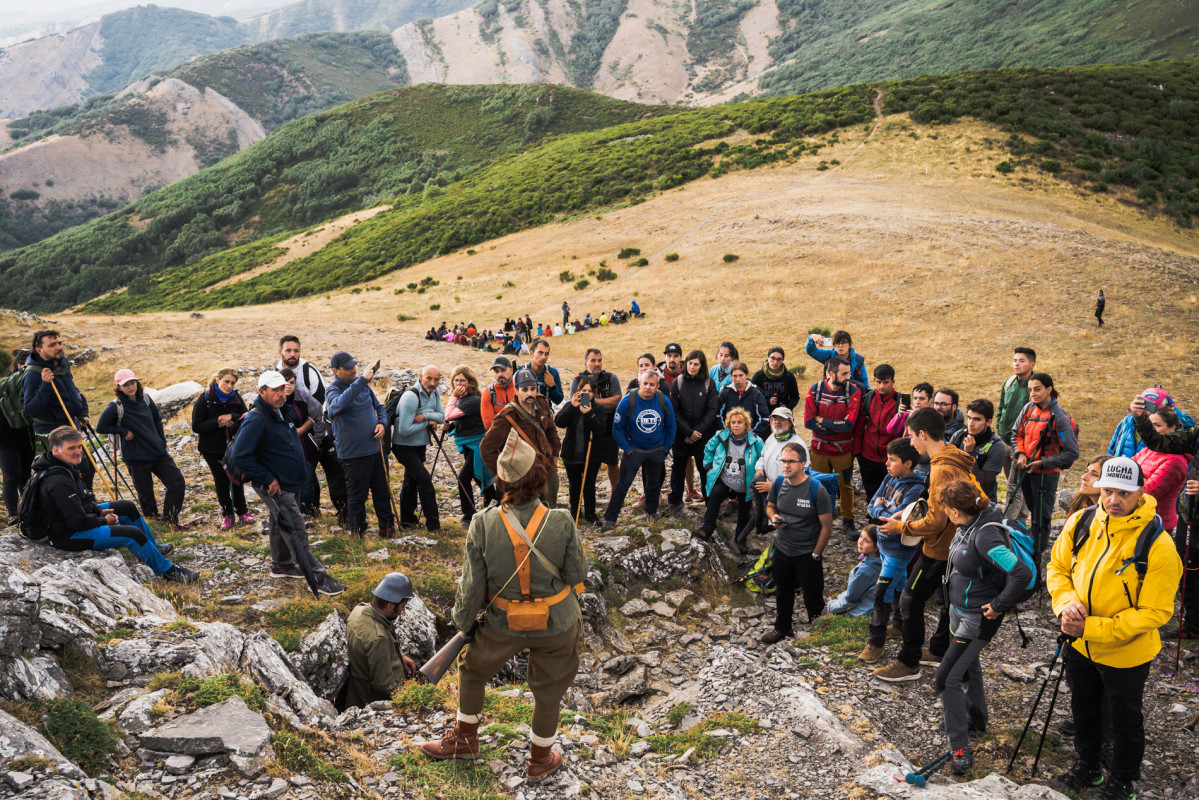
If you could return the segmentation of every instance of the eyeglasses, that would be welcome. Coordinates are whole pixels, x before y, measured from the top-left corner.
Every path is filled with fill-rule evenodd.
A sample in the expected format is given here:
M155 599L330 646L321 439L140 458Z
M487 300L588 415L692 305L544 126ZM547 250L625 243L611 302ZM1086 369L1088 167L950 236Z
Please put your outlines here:
M946 408L950 407L953 403L945 402L935 402L931 405L936 408Z

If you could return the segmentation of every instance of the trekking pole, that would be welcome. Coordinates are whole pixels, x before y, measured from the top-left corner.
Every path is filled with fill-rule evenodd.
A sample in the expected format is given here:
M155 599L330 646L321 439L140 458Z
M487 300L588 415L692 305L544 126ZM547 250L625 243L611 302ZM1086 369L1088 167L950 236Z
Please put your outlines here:
M103 444L103 440L89 423L84 423L84 429L85 435L94 438L98 453L108 460L111 465L116 476L113 480L115 486L118 481L124 485L132 497L136 497L137 493L130 484L128 480L120 470L114 456L108 450Z
M1010 772L1021 748L1025 737L1037 710L1055 666L1065 643L1074 640L1065 634L1059 634L1057 644L1045 678L1032 707L1028 718L1015 747L1013 753L1005 770L1005 774ZM1054 698L1058 692L1055 687ZM1048 718L1045 726L1048 727ZM1060 673L1058 682L1060 686ZM1044 737L1042 733L1042 743Z
M911 785L922 788L927 785L927 778L934 774L944 766L952 758L952 751L947 751L914 772L908 772L904 778L904 782Z
M1039 741L1033 764L1030 770L1030 777L1036 777L1038 766L1047 732L1051 722L1056 701L1065 670L1063 657L1060 669L1051 698L1045 724L1042 730ZM1067 640L1072 641L1068 636Z
M586 482L593 437L593 432L588 432L588 442L585 457L584 468L582 473L581 482L579 489L577 507L576 505L575 524L577 528L580 513L583 505L583 486Z
M445 452L445 460L453 475L459 488L461 495L467 499L470 504L472 514L477 513L477 507L474 501L472 494L463 483L459 473L455 468L449 455ZM442 453L444 449L443 446L444 435L439 439L434 436L434 439L437 443L438 449L438 453Z
M103 457L106 453L101 454L102 445L96 443L88 432L84 427L85 440L92 445L93 452L99 459L99 467L103 469L105 474L113 484L119 497L120 487L118 481L110 467L110 461Z
M95 471L100 477L113 501L120 499L113 487L108 481L106 474L97 464L89 448L84 446L84 451L92 465ZM73 429L81 433L72 416L67 408L55 383L50 381L52 388L58 400L68 422Z
M394 522L398 525L399 517L397 512L393 494L393 489L390 478L390 466L388 461L385 456L382 438L379 438L379 448L380 456L385 468L385 473L388 490L387 495ZM365 539L365 532L360 536Z

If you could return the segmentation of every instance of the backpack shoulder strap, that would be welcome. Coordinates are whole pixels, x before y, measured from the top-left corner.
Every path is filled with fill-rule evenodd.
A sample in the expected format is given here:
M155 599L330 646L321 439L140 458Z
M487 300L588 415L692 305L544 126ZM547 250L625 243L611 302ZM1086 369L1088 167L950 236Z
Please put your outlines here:
M1160 516L1156 516L1143 528L1139 535L1134 553L1134 565L1140 581L1144 580L1148 567L1149 554L1158 537L1165 531Z
M1074 528L1073 535L1072 557L1076 559L1078 554L1090 535L1090 528L1099 506L1095 505L1087 508L1080 512L1080 517Z
M665 394L659 390L656 393L656 397L658 402L659 410L664 419L664 421L667 413L667 400Z
M109 403L116 408L117 422L118 425L123 425L123 413L124 415L123 403L115 399Z
M784 480L784 476L780 474L781 475L777 476L774 482L773 487L776 493L781 489L782 484Z

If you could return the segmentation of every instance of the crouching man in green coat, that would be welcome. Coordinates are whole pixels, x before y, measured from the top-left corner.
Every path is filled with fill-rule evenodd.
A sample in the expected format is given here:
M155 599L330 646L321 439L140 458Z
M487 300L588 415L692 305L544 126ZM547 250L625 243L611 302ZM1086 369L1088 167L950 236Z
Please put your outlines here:
M404 612L410 599L414 596L410 580L399 572L386 575L374 590L370 603L361 603L350 614L347 625L349 672L346 700L346 707L360 707L377 700L390 700L394 692L406 679L415 676L416 668L414 660L402 654L394 623Z
M433 759L476 759L479 754L478 732L486 684L517 652L529 650L527 681L534 698L531 744L526 780L536 783L562 766L562 754L553 750L562 698L578 673L580 613L577 595L582 592L588 564L575 526L568 511L547 509L538 499L547 482L547 470L534 447L513 428L497 458L496 485L503 494L502 504L475 515L466 540L463 576L457 592L453 620L460 631L468 631L481 615L481 625L459 658L459 703L455 728L441 740L422 744L421 751Z

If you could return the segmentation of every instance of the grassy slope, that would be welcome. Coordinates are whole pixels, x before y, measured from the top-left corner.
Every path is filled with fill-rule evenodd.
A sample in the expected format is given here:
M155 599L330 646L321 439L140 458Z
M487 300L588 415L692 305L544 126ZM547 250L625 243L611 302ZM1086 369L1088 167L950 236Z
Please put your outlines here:
M785 33L769 47L776 62L792 61L763 77L760 87L769 94L790 94L861 81L895 79L968 69L1126 62L1192 56L1199 45L1199 7L1176 0L1047 0L959 2L948 0L778 0Z

